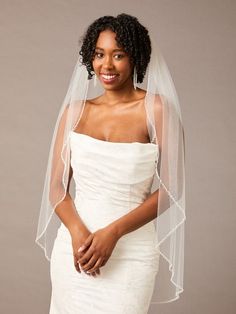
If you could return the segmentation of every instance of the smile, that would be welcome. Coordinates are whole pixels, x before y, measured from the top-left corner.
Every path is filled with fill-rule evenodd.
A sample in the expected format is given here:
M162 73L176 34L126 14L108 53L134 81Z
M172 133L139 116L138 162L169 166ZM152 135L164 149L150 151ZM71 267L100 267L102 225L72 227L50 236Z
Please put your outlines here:
M102 79L105 83L109 83L114 81L118 75L116 74L102 74L100 75Z

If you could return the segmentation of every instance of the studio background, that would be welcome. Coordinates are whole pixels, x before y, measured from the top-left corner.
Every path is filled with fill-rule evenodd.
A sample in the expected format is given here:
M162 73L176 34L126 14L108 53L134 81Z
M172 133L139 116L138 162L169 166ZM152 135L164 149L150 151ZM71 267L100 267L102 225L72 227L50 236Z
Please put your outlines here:
M77 57L79 38L94 19L107 14L116 15L124 12L138 17L154 36L164 56L174 81L180 102L185 131L186 149L186 210L184 290L179 300L168 304L160 305L159 313L155 313L150 308L150 314L233 314L236 308L236 253L235 249L236 223L235 196L236 156L235 129L236 69L235 65L236 47L236 2L228 0L149 0L140 2L123 0L115 1L37 0L0 0L0 77L1 183L0 190L1 196L0 243L1 251L0 266L0 312L9 314L18 313L22 314L29 313L39 314L48 313L51 290L49 264L35 240L42 192L52 134L60 106L64 98Z

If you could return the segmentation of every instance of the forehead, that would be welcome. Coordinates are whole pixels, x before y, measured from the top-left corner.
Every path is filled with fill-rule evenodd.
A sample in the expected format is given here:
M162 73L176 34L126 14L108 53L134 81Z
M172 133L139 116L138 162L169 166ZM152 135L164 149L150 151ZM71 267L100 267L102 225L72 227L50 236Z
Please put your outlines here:
M101 32L100 33L96 43L96 47L99 48L106 50L122 49L122 47L118 46L116 39L115 40L116 35L117 34L110 30L106 30Z

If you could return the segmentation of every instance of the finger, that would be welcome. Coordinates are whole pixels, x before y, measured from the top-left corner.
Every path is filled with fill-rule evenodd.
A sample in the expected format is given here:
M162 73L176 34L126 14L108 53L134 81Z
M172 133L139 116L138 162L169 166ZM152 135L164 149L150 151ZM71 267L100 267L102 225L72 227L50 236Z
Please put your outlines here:
M82 251L77 253L76 252L76 256L79 261L83 256L84 256L87 251L85 250ZM88 250L88 249L87 248L87 250Z
M79 260L83 257L84 257L87 252L89 251L90 247L86 247L88 248L81 250L83 251L77 252L76 253L77 260L78 258Z
M87 271L91 272L91 268L94 267L95 263L96 264L98 258L94 255L93 255L87 263L82 265L82 269L85 271Z
M90 273L96 271L97 268L98 270L101 265L103 261L103 258L99 258L92 268L89 269L89 271Z
M94 253L94 251L91 247L83 256L79 258L79 261L81 265L83 265L88 264L86 263L90 260Z
M78 266L76 267L79 267L80 272L82 272L82 270L85 274L90 275L92 274L88 271L84 269L83 268L83 267L80 263L78 259L77 262L76 262Z
M81 272L81 271L76 257L74 255L74 265L76 269L80 274Z
M78 252L80 252L84 250L88 247L89 247L91 243L93 238L93 234L90 234L83 244L78 250Z
M91 274L94 278L95 277L97 276L96 272L92 272Z
M96 277L96 273L95 272L91 273L87 272L85 273L90 276Z
M97 275L96 271L93 272L87 271L84 273L90 276L96 277Z
M100 275L100 270L98 267L93 273L87 272L84 273L90 276L91 275L95 277L97 277L97 275Z
M85 271L84 272L85 274L89 276L95 276L96 275L95 272ZM81 269L82 269L82 268L81 267Z
M104 265L106 264L108 259L103 259L103 261L100 267L106 266Z
M91 273L83 270L82 268L82 267L79 262L80 261L77 261L77 265L79 265L75 268L80 270L78 271L81 273L83 271L84 271L84 273L90 276L93 275Z

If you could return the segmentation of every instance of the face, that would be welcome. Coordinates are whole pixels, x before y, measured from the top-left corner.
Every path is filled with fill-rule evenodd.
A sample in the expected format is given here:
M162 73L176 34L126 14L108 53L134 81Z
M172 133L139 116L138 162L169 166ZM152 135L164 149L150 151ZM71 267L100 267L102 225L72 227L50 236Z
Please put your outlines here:
M93 62L93 68L97 76L106 90L116 90L120 89L130 83L132 87L132 66L128 55L122 48L117 46L117 43L115 39L116 34L109 30L105 30L100 33L96 45L95 54Z

